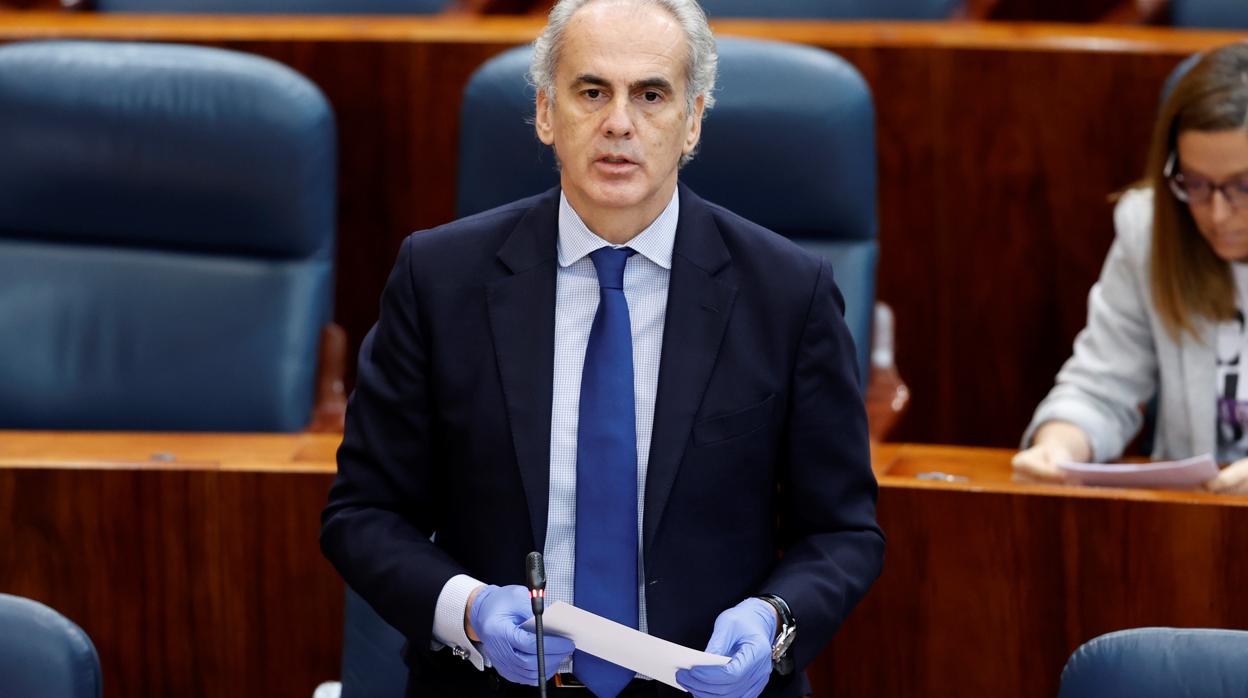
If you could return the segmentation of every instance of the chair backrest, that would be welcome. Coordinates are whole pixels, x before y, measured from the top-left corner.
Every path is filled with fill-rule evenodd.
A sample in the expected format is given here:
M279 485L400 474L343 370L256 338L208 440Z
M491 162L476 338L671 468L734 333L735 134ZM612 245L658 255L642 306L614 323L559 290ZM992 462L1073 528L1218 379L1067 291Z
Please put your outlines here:
M88 8L103 12L157 13L256 14L429 14L442 12L453 0L90 0Z
M341 675L341 698L374 698L403 695L408 675L408 670L400 655L406 639L400 633L388 624L350 587L346 586L344 610L344 628Z
M803 18L808 19L889 19L936 20L948 18L964 4L963 0L768 0L764 2L757 0L701 0L701 5L709 17Z
M1086 642L1073 653L1062 672L1059 698L1172 698L1176 696L1200 696L1204 698L1226 698L1248 696L1248 631L1206 629L1139 628L1109 633Z
M81 628L55 610L30 599L0 593L0 695L27 698L100 698L102 691L102 679L99 659L93 643Z
M1202 59L1203 53L1198 52L1187 57L1176 66L1167 77L1164 83L1160 100L1163 104L1175 88L1180 80Z
M306 79L271 60L223 50L185 46L82 42L40 42L0 46L0 297L0 428L294 431L307 425L313 401L319 332L330 317L336 206L336 140L333 114L322 94Z
M876 170L874 112L871 94L861 75L843 59L821 49L774 42L735 38L718 39L719 77L715 107L705 119L698 155L679 175L696 193L829 258L846 302L846 320L858 350L860 375L866 376L877 257ZM457 210L462 217L556 186L559 180L552 153L537 139L530 123L535 97L525 78L532 49L526 46L506 51L482 65L469 80L462 107Z
M1233 29L1238 28L1248 28L1248 3L1243 0L1171 0L1170 7L1173 25L1180 27Z

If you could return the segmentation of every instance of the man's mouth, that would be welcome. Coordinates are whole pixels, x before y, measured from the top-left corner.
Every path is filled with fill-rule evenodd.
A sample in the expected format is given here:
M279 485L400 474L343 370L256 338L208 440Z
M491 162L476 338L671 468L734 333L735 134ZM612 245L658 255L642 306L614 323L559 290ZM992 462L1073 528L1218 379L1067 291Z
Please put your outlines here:
M633 160L621 155L606 155L599 158L599 161L604 163L616 165L625 164L636 164Z

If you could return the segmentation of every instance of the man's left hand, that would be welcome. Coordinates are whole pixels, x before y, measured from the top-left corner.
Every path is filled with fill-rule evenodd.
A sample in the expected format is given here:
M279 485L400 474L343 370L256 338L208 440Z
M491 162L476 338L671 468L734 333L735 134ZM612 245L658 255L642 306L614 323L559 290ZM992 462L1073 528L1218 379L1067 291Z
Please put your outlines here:
M696 698L719 697L733 697L756 698L765 687L772 671L771 649L777 623L776 612L770 604L758 598L750 598L720 614L715 623L712 636L706 648L706 652L730 657L730 662L721 666L700 666L676 671L676 681Z

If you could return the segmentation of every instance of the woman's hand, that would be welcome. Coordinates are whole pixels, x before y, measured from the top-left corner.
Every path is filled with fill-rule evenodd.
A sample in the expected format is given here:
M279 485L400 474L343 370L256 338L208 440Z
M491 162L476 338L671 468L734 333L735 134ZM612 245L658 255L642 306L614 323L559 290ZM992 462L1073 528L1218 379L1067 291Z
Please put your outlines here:
M1091 455L1090 441L1082 429L1068 422L1052 421L1044 423L1036 432L1031 447L1016 454L1012 460L1016 480L1036 482L1062 482L1065 478L1063 472L1056 467L1059 463L1087 461ZM1248 480L1248 470L1244 477Z
M1204 488L1211 492L1222 494L1248 495L1248 459L1241 459L1222 469L1217 476L1205 483Z

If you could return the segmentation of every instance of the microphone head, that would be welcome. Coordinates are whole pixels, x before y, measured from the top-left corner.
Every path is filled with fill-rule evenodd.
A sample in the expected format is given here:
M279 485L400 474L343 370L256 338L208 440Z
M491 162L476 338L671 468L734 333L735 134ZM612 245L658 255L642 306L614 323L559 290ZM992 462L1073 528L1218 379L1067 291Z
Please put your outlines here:
M529 589L544 590L546 583L546 579L542 554L538 552L530 552L526 558L526 578Z

